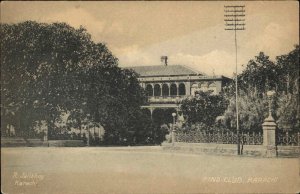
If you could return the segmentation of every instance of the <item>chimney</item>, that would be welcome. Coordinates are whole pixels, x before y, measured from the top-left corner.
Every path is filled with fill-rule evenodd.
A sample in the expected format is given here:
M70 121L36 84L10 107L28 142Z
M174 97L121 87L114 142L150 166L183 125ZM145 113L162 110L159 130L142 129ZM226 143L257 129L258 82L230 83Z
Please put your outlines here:
M167 66L167 62L168 58L167 56L161 56L161 59L162 65Z

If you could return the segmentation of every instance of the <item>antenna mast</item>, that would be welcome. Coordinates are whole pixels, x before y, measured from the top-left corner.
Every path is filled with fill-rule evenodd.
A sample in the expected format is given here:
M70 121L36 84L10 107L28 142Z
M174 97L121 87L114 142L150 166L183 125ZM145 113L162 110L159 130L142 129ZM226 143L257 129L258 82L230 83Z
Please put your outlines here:
M235 89L236 110L236 121L237 139L237 143L238 155L242 154L241 153L240 147L239 122L239 118L238 99L238 86L237 57L237 31L245 30L245 6L243 5L227 5L229 6L224 6L224 12L225 30L229 30L234 31L235 37L235 56L236 56L235 60L236 64Z

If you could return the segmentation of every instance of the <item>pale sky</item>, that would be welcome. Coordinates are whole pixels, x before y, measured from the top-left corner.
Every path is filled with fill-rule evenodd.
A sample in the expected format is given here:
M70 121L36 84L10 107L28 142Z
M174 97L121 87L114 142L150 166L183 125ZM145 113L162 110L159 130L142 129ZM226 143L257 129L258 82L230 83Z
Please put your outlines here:
M235 71L235 60L234 31L224 31L224 5L246 5L246 30L237 32L238 46L238 72L243 70L242 64L245 64L262 50L273 59L280 54L286 54L293 49L295 44L299 44L299 3L295 1L263 1L229 2L219 1L211 2L205 1L169 2L151 2L147 1L133 2L85 2L81 1L75 2L26 2L1 2L1 23L15 23L28 20L33 20L39 22L65 22L77 28L81 25L87 29L95 42L104 42L112 52L119 60L119 65L123 67L130 66L161 65L160 56L167 55L169 59L169 64L182 64L208 74L224 75L231 77Z

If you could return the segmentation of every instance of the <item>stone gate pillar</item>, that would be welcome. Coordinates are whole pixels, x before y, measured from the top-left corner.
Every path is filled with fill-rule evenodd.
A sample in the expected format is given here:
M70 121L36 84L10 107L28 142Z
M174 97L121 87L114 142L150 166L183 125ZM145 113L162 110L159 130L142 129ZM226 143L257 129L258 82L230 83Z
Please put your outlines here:
M265 155L267 157L275 157L277 156L276 137L276 132L277 124L276 124L274 119L272 116L272 96L273 96L275 92L273 91L268 91L267 94L269 102L269 116L265 119L263 125L262 123L263 133L263 146L264 146L266 150Z
M269 117L265 119L263 125L262 123L263 133L263 145L266 149L265 156L268 157L276 157L277 155L276 138L276 130L277 126L275 122L275 121L271 115L269 115Z

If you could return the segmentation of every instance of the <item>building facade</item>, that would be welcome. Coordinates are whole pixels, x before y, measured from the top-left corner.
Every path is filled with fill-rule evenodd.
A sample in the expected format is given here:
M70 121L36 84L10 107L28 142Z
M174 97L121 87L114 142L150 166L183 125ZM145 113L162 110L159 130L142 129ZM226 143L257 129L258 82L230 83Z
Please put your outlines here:
M153 111L158 108L161 109L173 108L178 111L182 99L187 98L191 96L195 96L198 91L210 91L214 94L219 94L226 83L227 83L231 80L229 78L222 76L215 76L217 75L210 76L192 69L186 66L182 65L169 65L165 64L157 66L147 66L129 67L133 70L139 74L139 79L140 84L145 90L147 94L148 98L148 105L142 107L150 110L152 116Z

